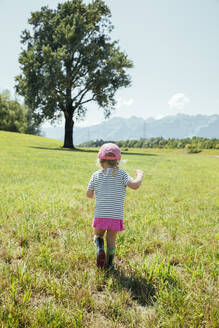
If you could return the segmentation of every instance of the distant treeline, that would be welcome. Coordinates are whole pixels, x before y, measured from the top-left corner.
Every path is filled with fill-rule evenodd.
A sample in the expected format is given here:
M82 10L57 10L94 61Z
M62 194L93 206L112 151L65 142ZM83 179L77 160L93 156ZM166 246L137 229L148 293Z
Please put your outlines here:
M181 149L185 148L194 150L194 152L198 152L202 149L219 149L219 139L213 138L207 138L197 137L178 139L173 138L165 139L162 137L152 137L150 138L142 138L138 140L115 141L105 141L101 139L94 141L93 140L80 144L80 147L99 147L103 144L107 142L115 142L119 147L124 148L176 148Z

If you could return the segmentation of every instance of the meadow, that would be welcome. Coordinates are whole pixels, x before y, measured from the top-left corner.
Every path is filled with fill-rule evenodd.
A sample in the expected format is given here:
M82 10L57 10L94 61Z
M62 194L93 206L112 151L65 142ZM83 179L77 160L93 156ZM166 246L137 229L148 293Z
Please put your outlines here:
M206 150L198 154L186 154L184 150L130 150L121 155L125 160L120 166L134 177L134 169L139 168L145 172L143 185L136 192L128 188L125 206L125 231L118 234L115 264L115 270L111 272L97 270L95 263L95 250L93 242L92 220L94 211L95 201L85 197L87 185L91 175L96 169L97 149L83 149L75 151L63 149L60 141L39 137L0 131L0 327L66 328L95 327L119 328L126 327L138 328L219 327L218 304L218 262L219 174L219 150Z

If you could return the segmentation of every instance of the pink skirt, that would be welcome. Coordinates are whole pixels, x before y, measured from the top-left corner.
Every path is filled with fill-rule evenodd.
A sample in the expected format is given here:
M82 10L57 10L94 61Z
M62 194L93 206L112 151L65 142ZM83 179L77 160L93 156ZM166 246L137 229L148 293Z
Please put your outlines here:
M92 226L97 229L107 230L120 231L125 230L125 228L123 224L123 220L121 219L103 218L94 218Z

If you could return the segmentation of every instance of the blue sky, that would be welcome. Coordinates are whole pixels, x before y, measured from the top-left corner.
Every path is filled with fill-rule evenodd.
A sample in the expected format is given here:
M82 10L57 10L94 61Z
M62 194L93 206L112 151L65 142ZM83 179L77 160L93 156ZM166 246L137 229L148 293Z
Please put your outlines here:
M112 39L119 40L119 44L133 62L134 66L129 72L132 77L132 86L126 89L121 89L117 94L118 103L116 112L112 116L129 117L133 115L146 118L152 116L157 118L178 113L194 114L219 114L219 0L105 0L112 12L112 22L115 28L112 34ZM31 12L38 10L45 4L54 9L60 1L52 0L0 0L0 42L1 46L0 57L0 90L9 89L14 96L14 78L19 72L18 58L20 51L20 39L21 31L28 27L27 22ZM88 125L101 122L104 118L102 113L94 104L89 106L86 121L77 125Z

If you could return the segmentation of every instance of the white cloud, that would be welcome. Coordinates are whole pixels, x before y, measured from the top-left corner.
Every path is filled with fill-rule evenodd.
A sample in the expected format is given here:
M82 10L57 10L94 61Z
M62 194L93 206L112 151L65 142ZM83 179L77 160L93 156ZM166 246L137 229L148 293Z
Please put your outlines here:
M158 120L163 119L163 118L168 116L172 114L166 113L166 114L162 114L154 116L155 119Z
M190 102L189 98L188 98L182 93L178 93L174 95L173 95L168 102L169 107L174 110L181 111L183 111L188 103Z
M120 97L118 98L117 99L117 106L116 104L117 109L121 108L122 107L128 107L132 106L133 102L134 104L134 99L132 98L126 99L128 100L123 99Z

